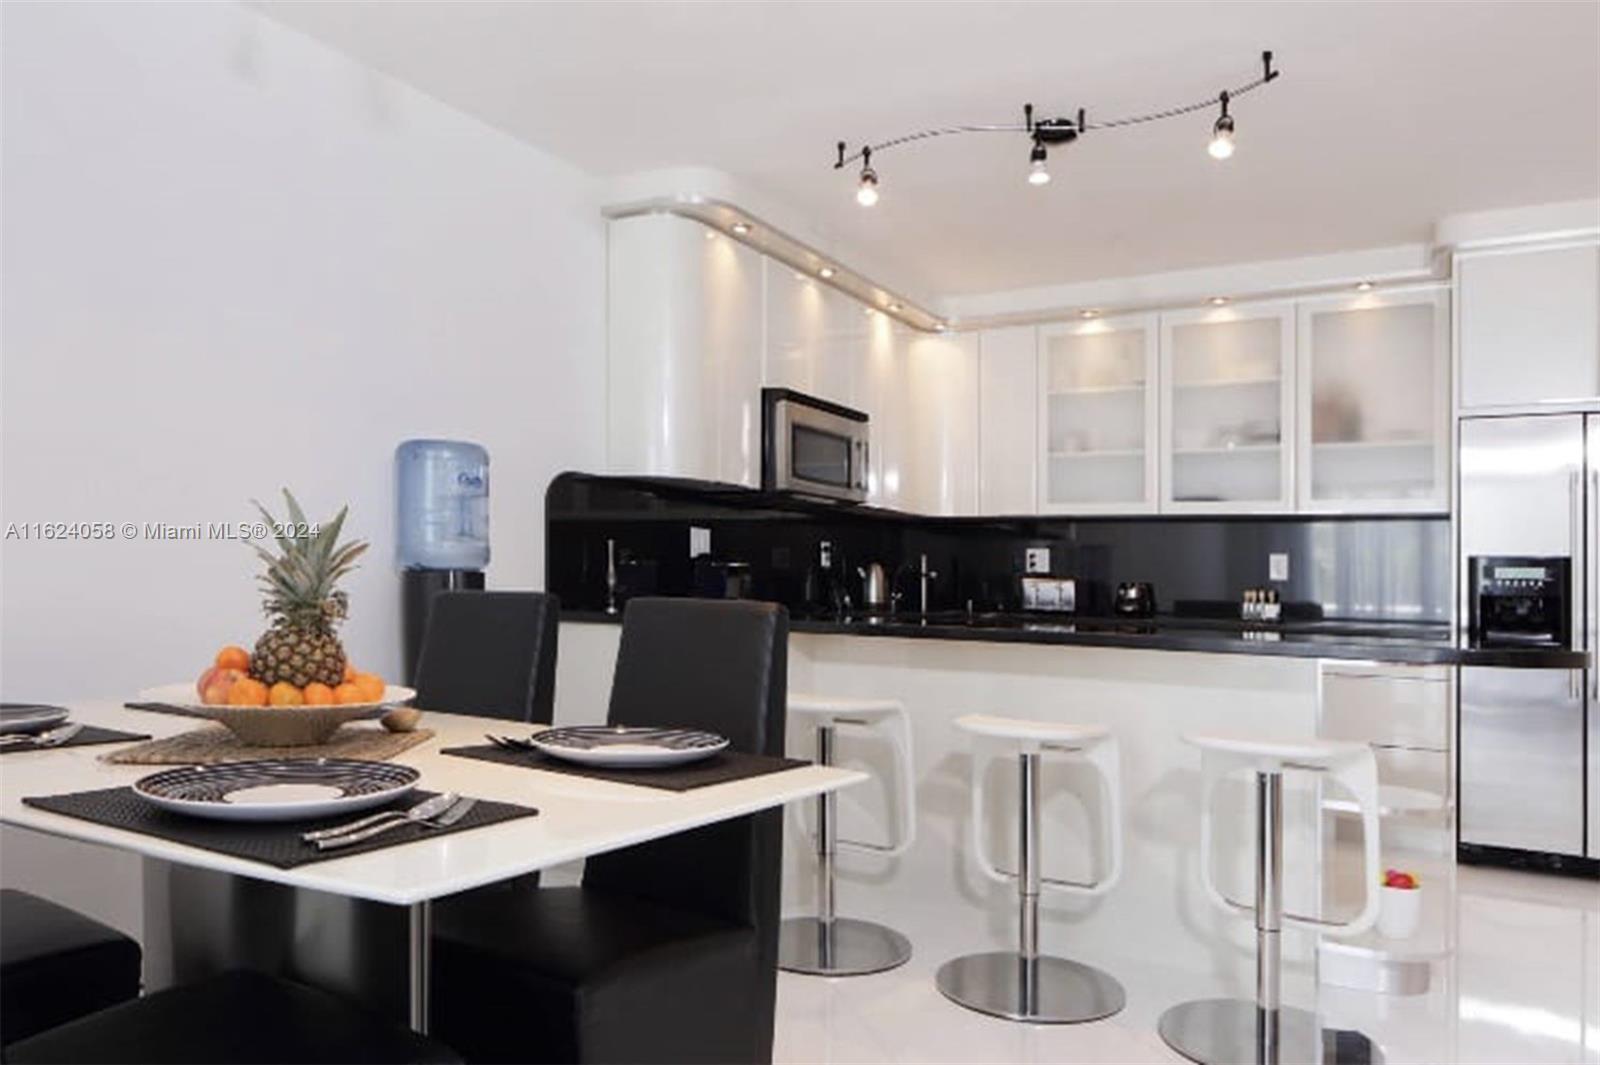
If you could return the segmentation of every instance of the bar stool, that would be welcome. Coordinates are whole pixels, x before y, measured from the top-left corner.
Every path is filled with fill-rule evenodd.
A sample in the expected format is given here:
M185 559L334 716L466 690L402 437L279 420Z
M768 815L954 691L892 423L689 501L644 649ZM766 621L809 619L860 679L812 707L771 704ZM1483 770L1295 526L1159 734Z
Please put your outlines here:
M1090 897L1106 893L1121 877L1121 809L1119 755L1116 739L1104 726L969 715L958 719L955 725L974 735L1004 741L1015 748L1020 761L1018 873L1002 871L989 856L984 840L984 787L981 767L975 766L972 789L972 849L978 867L993 880L1018 884L1020 922L1018 950L965 955L947 962L937 972L936 983L943 995L966 1008L1011 1020L1039 1023L1081 1023L1117 1014L1125 1005L1125 990L1113 976L1082 963L1039 953L1039 898L1042 887ZM1092 768L1104 784L1105 801L1102 807L1110 867L1103 879L1087 883L1042 877L1039 865L1039 769L1043 751L1063 754Z
M1376 886L1379 858L1377 766L1371 749L1362 743L1313 739L1277 740L1219 736L1186 736L1185 740L1202 750L1201 835L1201 874L1204 891L1218 907L1233 913L1253 913L1256 929L1256 1000L1230 998L1190 1001L1170 1008L1159 1018L1159 1035L1179 1054L1200 1063L1247 1062L1375 1062L1383 1059L1369 1038L1358 1031L1324 1029L1314 1013L1280 1005L1280 935L1284 923L1337 936L1356 935L1373 925L1380 902ZM1345 787L1357 800L1363 824L1363 908L1352 921L1340 923L1284 912L1282 894L1283 816L1283 774L1290 770L1322 774ZM1248 771L1254 773L1257 810L1255 896L1253 908L1229 900L1216 885L1212 859L1213 807L1216 790L1228 775Z
M903 934L877 923L836 916L835 860L838 847L868 851L894 858L907 852L915 840L914 789L915 778L909 715L902 704L894 699L844 698L792 692L788 695L789 712L811 718L816 731L818 764L833 765L835 730L840 726L883 727L894 749L900 795L898 837L884 844L837 838L837 795L831 791L818 797L816 842L818 915L786 919L781 924L778 968L808 975L849 976L885 971L905 963L911 955L910 943Z

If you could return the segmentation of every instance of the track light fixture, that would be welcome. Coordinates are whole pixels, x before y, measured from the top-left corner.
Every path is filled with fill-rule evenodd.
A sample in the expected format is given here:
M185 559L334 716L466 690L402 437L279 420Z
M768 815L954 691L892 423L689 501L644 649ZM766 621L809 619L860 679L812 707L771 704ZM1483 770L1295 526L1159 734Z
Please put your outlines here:
M963 125L933 128L899 136L873 145L864 145L851 154L845 141L837 142L836 170L860 160L861 166L856 195L859 204L870 207L879 201L879 177L872 165L872 153L918 141L949 135L982 132L1023 132L1032 140L1027 178L1030 184L1043 186L1052 180L1047 165L1048 147L1071 143L1090 130L1113 130L1192 114L1218 107L1221 111L1214 124L1208 151L1216 159L1230 158L1234 150L1234 119L1228 110L1231 101L1276 79L1281 72L1273 68L1271 50L1261 53L1262 72L1253 81L1194 103L1130 117L1089 122L1084 109L1078 109L1075 117L1034 120L1032 103L1025 104L1023 124Z
M1234 151L1234 119L1228 114L1229 92L1223 91L1219 96L1220 114L1213 127L1213 135L1208 147L1209 154L1215 159L1222 160L1231 157Z
M862 155L863 164L860 176L856 196L857 202L864 207L874 206L879 201L878 178L876 173L870 165L871 148L863 148Z

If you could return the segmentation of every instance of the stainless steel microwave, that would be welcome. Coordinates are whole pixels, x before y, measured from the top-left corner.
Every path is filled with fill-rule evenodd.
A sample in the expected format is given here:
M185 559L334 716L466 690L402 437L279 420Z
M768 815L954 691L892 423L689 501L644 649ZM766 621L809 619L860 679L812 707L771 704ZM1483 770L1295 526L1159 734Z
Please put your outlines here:
M851 502L864 502L868 494L869 424L868 414L784 388L762 389L762 482L765 489Z

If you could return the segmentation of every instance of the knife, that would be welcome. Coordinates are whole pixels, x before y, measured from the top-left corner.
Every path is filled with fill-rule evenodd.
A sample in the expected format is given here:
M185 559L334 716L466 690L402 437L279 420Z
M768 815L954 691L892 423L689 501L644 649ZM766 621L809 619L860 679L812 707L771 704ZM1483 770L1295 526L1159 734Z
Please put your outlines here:
M35 735L22 735L14 734L0 738L0 747L21 747L25 745L33 749L56 747L66 743L80 733L86 726L82 723L72 723L57 727Z

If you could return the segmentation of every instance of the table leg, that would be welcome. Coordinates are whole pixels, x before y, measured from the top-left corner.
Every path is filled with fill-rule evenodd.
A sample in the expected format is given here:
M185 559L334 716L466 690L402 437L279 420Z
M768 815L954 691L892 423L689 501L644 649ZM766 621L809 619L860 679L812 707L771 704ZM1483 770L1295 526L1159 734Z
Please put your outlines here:
M408 916L409 1024L414 1031L425 1035L429 1032L432 920L431 901L426 900L410 905Z

